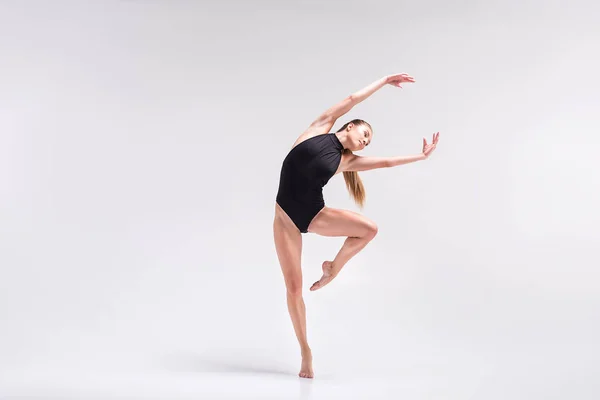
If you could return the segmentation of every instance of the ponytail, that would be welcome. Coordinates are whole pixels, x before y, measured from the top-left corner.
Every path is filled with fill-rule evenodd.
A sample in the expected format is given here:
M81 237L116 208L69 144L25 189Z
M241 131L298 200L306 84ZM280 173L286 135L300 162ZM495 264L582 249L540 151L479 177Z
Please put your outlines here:
M366 197L366 192L364 186L360 177L357 171L344 171L343 174L347 190L353 199L356 204L362 209L364 205ZM351 122L355 125L367 125L372 131L370 124L363 120L359 119L355 119L348 122L341 127L337 132L343 131ZM343 152L345 154L352 154L352 151L349 149L344 149Z
M357 172L358 171L344 171L343 174L346 186L347 189L356 204L362 209L364 206L366 195L365 189L361 179ZM348 154L352 154L352 151L348 149L344 149L344 153Z

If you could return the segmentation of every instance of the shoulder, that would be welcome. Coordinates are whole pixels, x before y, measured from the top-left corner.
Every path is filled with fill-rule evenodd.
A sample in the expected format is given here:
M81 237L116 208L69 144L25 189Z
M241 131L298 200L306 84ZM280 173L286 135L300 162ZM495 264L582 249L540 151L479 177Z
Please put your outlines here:
M299 135L293 145L293 147L294 147L303 142L316 136L322 135L330 132L324 131L320 129L316 129L313 127L309 127L309 128Z
M348 171L353 162L358 156L353 153L350 151L343 151L338 169L335 174L342 172Z

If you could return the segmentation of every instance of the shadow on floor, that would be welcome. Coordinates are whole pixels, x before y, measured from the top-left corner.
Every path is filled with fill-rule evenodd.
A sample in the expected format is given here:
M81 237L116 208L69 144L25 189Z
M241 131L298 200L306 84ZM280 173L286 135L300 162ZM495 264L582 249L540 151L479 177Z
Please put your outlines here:
M213 354L173 353L161 357L159 361L160 366L172 372L202 372L219 373L248 374L264 374L298 378L296 371L271 362L267 359L260 360L260 356L253 359L247 355L240 355L238 358L231 354L226 353L221 355Z

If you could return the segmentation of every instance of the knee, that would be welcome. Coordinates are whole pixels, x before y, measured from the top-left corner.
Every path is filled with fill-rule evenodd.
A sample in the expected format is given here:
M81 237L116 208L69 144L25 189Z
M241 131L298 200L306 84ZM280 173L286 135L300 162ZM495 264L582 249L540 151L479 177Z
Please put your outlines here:
M302 285L300 281L295 280L290 282L286 285L287 293L287 295L291 297L301 297L302 295Z
M378 227L376 223L372 221L368 221L370 222L366 225L366 230L365 237L371 240L377 235L378 231Z

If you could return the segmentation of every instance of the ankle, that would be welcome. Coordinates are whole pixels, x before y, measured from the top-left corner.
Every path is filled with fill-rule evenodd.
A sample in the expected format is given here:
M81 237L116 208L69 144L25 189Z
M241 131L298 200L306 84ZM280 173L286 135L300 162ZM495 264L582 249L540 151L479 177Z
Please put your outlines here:
M312 351L311 351L310 347L306 346L301 348L301 354L303 357L306 356L310 356L312 355Z
M342 268L342 266L340 266L336 263L337 264L332 263L331 268L329 272L330 276L336 277L339 273Z

